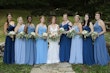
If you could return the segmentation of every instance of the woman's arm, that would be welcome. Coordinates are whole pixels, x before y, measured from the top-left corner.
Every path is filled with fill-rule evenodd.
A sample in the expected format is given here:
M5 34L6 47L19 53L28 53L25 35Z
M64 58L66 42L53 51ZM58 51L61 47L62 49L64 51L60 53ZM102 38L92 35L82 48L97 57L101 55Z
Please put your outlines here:
M81 23L78 24L79 32L76 34L80 34L78 35L82 34L82 27Z
M7 30L8 26L6 22L4 25L4 34L7 35Z
M26 26L25 24L24 31L27 35L28 24Z
M92 22L91 21L89 26L91 30L89 34L91 34L94 30Z
M104 21L100 20L99 23L99 24L102 28L103 31L98 34L101 35L105 33L106 31L106 29Z

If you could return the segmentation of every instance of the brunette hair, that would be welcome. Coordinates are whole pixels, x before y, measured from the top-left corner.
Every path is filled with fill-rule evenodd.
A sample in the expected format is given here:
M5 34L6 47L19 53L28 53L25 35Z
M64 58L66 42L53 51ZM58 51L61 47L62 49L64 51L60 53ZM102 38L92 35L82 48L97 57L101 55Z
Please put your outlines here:
M8 27L9 25L9 21L7 17L7 20L6 20ZM8 14L9 15L13 16L11 15L13 14L9 13L5 16L8 17Z
M90 17L88 13L84 14L87 15L89 18L87 24L88 27L90 24ZM86 21L84 19L83 23L83 27L85 25Z

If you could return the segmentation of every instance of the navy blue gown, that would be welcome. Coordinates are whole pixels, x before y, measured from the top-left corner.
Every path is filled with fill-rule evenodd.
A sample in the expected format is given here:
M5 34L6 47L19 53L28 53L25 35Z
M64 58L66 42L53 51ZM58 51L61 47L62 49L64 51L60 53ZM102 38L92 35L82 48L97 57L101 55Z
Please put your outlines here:
M60 39L60 43L58 44L60 44L60 48L59 52L60 62L69 62L70 57L70 53L71 43L71 38L69 38L65 35L67 34L62 34ZM64 25L62 25L61 23L60 28L64 28L66 32L67 31L69 30L69 24L68 23Z
M87 37L85 38L87 39L83 38L83 63L89 65L93 65L95 63L94 58L94 50L92 42L92 40L91 36ZM83 30L85 30L89 32L91 31L90 27L89 26L85 26L84 25Z
M14 49L14 45L15 41L13 40L11 40L13 39L8 36L6 36L5 44L4 53L3 62L7 64L11 64L15 63L15 59L14 56L15 58ZM7 27L7 32L14 31L15 26L9 25L8 29Z

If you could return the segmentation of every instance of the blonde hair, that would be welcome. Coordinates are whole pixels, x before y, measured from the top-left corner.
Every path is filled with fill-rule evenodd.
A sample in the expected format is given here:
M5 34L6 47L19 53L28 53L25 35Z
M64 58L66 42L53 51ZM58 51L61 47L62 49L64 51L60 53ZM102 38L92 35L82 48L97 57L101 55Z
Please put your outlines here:
M77 17L79 18L79 22L82 22L80 15L75 15L74 18Z
M23 18L21 16L17 18L17 22L19 22L19 19L22 19L23 22ZM19 25L19 24L20 23L16 24Z

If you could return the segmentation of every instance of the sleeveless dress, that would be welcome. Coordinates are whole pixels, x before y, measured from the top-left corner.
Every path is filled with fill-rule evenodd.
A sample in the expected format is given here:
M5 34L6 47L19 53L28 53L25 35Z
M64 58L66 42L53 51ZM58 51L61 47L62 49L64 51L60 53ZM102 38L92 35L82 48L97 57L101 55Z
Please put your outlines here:
M60 51L59 49L60 53L59 51L60 55L59 53L60 61L61 62L69 62L70 57L70 53L71 43L71 38L69 38L65 35L67 34L62 34L60 38L60 44L59 42L60 46ZM69 29L69 23L64 24L66 25L62 25L61 23L60 28L64 28L65 31L68 31Z
M7 64L11 64L15 63L15 59L14 46L15 40L14 42L10 36L6 36L5 42L4 53L3 62ZM14 31L15 26L9 25L8 29L7 27L7 32Z
M83 64L92 65L95 63L94 58L94 50L92 42L92 40L91 36L90 36L86 37L86 38L87 39L83 38ZM85 30L89 32L91 32L91 30L89 26L83 26L83 30Z
M72 39L71 50L69 63L78 64L82 64L83 63L83 59L82 48L83 48L82 44L83 40L82 42L82 37L79 35L75 35ZM72 27L74 28L76 32L79 32L79 29L77 25Z
M34 51L35 53L35 40L33 39L27 39L26 42L26 57L25 61L26 59L26 64L33 65L34 63L35 58L34 60L35 56L34 58L35 54ZM35 27L28 25L27 32L29 35L30 33L35 31Z
M53 41L49 40L49 44L48 55L47 63L49 64L54 63L58 63L59 61L59 40L57 41ZM51 26L50 28L50 31L51 33L58 32L58 29L57 26L54 30Z
M100 34L99 38L98 36L94 42L94 53L95 63L99 65L107 65L110 60L109 54L108 54L106 46L106 43L105 38L103 33L101 36ZM101 27L97 21L94 25L94 31L99 33L103 31Z
M26 53L25 48L25 39L22 39L16 38L15 43L15 63L18 64L25 64L25 51ZM19 28L17 33L23 32L24 30L24 26L26 25L21 25L20 28Z
M37 40L36 38L36 49L35 54L36 52L35 59L35 64L40 64L47 63L47 56L48 48L48 44L47 40L42 38L38 38ZM43 33L47 32L47 28L43 26L39 26L38 29L38 35L42 36Z

